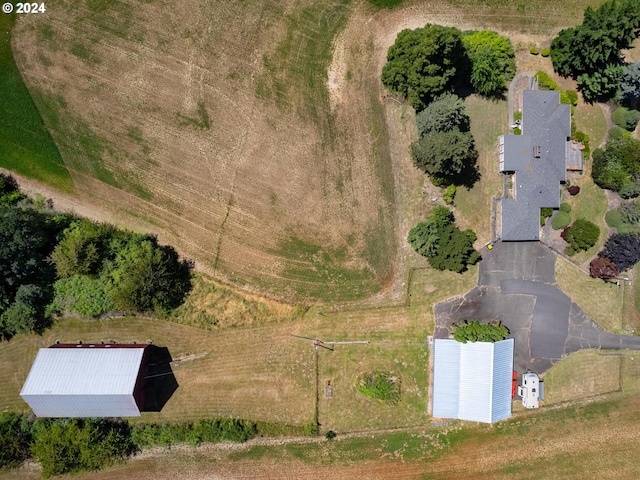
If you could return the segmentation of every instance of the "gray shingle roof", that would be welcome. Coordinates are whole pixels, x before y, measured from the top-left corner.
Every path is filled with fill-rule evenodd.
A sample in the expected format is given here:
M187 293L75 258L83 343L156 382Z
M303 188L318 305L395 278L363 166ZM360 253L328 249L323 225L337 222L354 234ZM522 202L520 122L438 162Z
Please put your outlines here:
M566 147L570 134L570 105L560 104L560 95L558 91L527 90L523 91L523 110L522 127L523 135L504 135L504 164L502 171L515 172L513 183L515 198L502 200L502 239L509 241L539 240L539 218L540 208L558 208L560 204L560 183L566 180Z

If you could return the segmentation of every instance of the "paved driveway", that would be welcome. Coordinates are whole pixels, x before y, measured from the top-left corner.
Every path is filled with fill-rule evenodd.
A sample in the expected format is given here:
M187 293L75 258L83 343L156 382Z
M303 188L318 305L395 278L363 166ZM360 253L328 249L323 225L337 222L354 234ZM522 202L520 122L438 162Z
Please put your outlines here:
M484 321L499 320L510 329L510 337L515 339L514 369L521 374L528 369L541 374L566 355L583 348L626 349L640 349L640 337L619 335L606 332L590 318L556 286L554 273L555 255L552 251L538 242L497 242L493 250L484 250L479 269L478 285L463 296L440 303L435 306L436 327L435 338L447 338L450 324L464 319Z

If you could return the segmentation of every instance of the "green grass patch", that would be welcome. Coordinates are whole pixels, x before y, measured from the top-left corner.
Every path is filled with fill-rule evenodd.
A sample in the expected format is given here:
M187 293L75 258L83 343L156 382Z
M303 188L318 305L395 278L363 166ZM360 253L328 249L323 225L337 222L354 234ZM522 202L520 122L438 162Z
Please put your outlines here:
M133 22L135 16L134 9L137 8L135 2L132 6L131 2L119 0L87 0L86 5L86 14L82 15L78 15L76 21L81 23L88 22L92 23L102 30L123 39L142 42L144 38L144 31L138 30L132 30Z
M592 278L573 264L559 257L556 261L556 280L559 287L592 318L604 328L613 332L619 332L622 327L623 289L612 283L608 283L601 280Z
M384 8L391 9L402 4L405 0L368 0L370 4L371 4L376 7L380 8Z
M323 133L325 141L332 145L336 134L332 116L330 115L329 96L327 88L327 70L332 60L333 50L333 39L346 23L350 12L349 5L351 0L326 0L317 4L306 6L302 10L287 17L287 32L274 51L264 56L265 75L257 81L256 93L260 98L271 99L281 108L285 110L298 109L298 114L315 122Z
M572 209L571 217L575 219L583 218L592 222L600 228L600 234L599 239L595 246L585 251L577 253L572 259L576 264L580 265L585 262L598 251L599 251L606 240L606 236L607 228L604 217L608 207L608 202L604 190L593 183L589 170L577 181L572 181L572 185L578 185L581 189L579 194L574 196L566 196L565 201L571 205Z
M308 240L295 237L291 237L280 243L278 250L274 253L293 261L288 263L287 269L280 275L283 281L298 292L300 297L335 302L354 300L363 298L376 292L380 286L375 275L369 268L364 267L346 266L349 256L346 248L338 249L332 249L324 248Z
M275 458L283 461L290 460L296 460L312 464L321 462L337 465L358 462L378 460L381 455L394 460L413 461L421 461L434 460L460 443L469 440L471 431L459 429L444 430L430 429L417 429L413 430L348 438L341 438L339 432L335 439L329 442L303 444L303 443L280 446L257 446L243 451L231 453L228 458L235 461L240 460L268 458Z
M199 101L197 108L198 114L198 118L191 117L178 113L177 115L180 120L181 125L186 126L192 126L201 129L206 130L210 130L210 120L204 101Z
M16 14L10 15L1 14L0 19L0 89L2 93L2 102L0 102L0 166L25 176L48 184L59 190L69 193L73 192L73 183L56 145L44 124L41 116L29 92L23 82L14 59L10 41Z
M636 310L640 312L640 281L633 282L634 299L634 303ZM633 273L636 280L640 279L640 262L633 267Z
M102 62L84 43L74 43L70 49L70 53L84 61L89 65L94 66Z
M578 130L585 132L589 137L589 143L592 150L598 147L604 140L607 130L607 124L606 119L602 110L598 104L587 104L581 101L575 108L573 118L577 126ZM589 159L585 157L585 162Z
M492 199L502 194L502 177L498 171L495 154L498 136L506 132L508 112L508 103L502 100L498 101L486 99L473 95L465 100L466 109L471 121L471 130L479 153L478 166L481 176L481 180L477 182L472 189L458 188L456 192L456 223L463 229L470 228L478 235L476 246L492 240L491 223Z
M79 118L74 116L67 108L67 104L62 97L35 92L34 98L41 109L43 117L54 133L57 142L65 156L65 163L70 170L83 173L114 187L127 191L145 200L150 200L152 196L151 192L144 188L137 177L132 172L120 171L110 167L110 163L121 164L122 160L116 152L116 148L103 138Z
M584 350L573 353L552 367L544 376L545 386L545 397L544 404L548 405L592 397L620 390L620 356L616 356L616 352L608 352L597 350Z
M383 371L375 371L362 374L358 379L357 386L358 391L367 397L381 400L391 405L395 405L400 401L401 387L401 382L399 377L389 372Z

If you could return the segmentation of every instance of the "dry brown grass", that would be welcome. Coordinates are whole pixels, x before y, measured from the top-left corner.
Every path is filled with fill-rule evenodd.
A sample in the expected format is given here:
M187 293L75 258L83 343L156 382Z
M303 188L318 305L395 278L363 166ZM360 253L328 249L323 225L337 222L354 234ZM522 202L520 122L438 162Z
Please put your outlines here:
M18 395L38 349L47 347L57 340L65 342L97 342L110 339L123 342L152 340L157 346L166 346L174 359L191 355L206 354L189 362L174 364L173 369L179 387L161 413L143 413L141 421L182 421L211 417L233 417L302 425L313 420L313 397L311 377L313 367L311 350L290 339L288 327L276 326L245 328L231 328L214 332L158 320L135 318L125 318L100 321L63 320L42 335L22 335L3 345L0 351L0 383L3 387L0 394L0 410L17 408L26 410L27 406Z
M621 332L623 325L622 314L624 289L611 283L606 283L601 280L592 278L586 273L573 264L562 258L558 257L556 261L556 280L559 287L592 318L604 328L613 332Z
M621 363L624 352L610 352L595 350L585 350L573 353L550 369L543 377L545 384L545 399L543 403L545 406L566 402L573 402L616 391L621 390Z
M369 128L371 86L366 82L358 97L333 115L321 74L314 70L318 55L329 53L331 39L323 28L310 33L304 21L328 20L340 23L350 12L337 1L326 0L311 6L292 0L277 2L191 1L169 6L156 2L60 2L45 15L19 19L14 40L17 61L66 161L81 199L112 211L112 220L140 229L153 231L198 261L199 267L222 278L293 298L310 290L307 285L326 281L320 276L300 279L290 273L291 268L313 271L314 261L281 250L282 242L294 236L342 253L336 264L347 272L370 268L379 280L356 294L360 296L375 292L391 263L372 259L365 241L379 229L393 230L392 191L383 191L383 180L373 159L389 166L374 131ZM393 244L376 243L383 260L393 255ZM199 128L205 123L197 108L204 104L211 128Z

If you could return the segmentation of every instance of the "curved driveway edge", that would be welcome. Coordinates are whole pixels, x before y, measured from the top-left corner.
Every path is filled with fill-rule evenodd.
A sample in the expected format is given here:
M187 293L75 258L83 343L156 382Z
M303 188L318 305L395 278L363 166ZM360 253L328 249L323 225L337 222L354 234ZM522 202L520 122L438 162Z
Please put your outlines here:
M438 338L448 338L450 324L464 319L485 322L499 320L510 329L510 338L514 338L514 369L521 374L529 369L539 374L548 370L552 365L572 352L585 348L618 349L631 349L640 350L640 337L609 333L584 313L581 308L556 286L554 269L556 254L538 242L497 242L491 251L485 249L479 269L478 285L463 296L438 303L434 307L436 326L434 336Z

